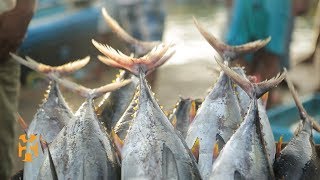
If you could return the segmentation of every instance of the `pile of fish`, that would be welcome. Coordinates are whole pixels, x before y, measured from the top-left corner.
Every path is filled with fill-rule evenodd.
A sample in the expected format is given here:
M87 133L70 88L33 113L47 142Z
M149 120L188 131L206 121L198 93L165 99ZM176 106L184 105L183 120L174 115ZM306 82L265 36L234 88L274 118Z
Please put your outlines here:
M282 149L281 141L276 145L265 107L267 97L263 95L286 78L286 70L282 74L264 82L256 82L254 77L246 76L244 68L238 67L228 68L230 61L244 54L258 50L266 45L271 39L260 40L239 46L229 46L219 41L207 31L195 20L195 25L203 36L221 56L215 60L221 68L220 76L204 100L181 97L172 113L167 116L159 104L146 80L146 76L163 64L174 54L174 45L158 42L142 42L130 36L108 14L104 8L102 12L106 22L120 39L126 42L134 55L128 56L108 46L92 40L93 45L104 55L97 58L106 65L122 69L114 82L95 89L90 89L70 81L63 77L86 65L89 61L89 57L68 64L56 67L41 64L28 57L24 59L11 53L14 59L36 71L44 74L51 80L45 99L28 127L20 116L19 121L28 136L37 135L37 141L41 144L42 150L34 161L24 163L23 179L91 179L207 179L320 179L320 154L316 150L312 135L314 129L319 132L320 127L313 118L309 116L301 104L290 80L286 79L288 85L300 113L300 124L293 139ZM86 99L76 112L72 112L65 101L59 87L60 85ZM94 99L105 96L97 108L94 104Z

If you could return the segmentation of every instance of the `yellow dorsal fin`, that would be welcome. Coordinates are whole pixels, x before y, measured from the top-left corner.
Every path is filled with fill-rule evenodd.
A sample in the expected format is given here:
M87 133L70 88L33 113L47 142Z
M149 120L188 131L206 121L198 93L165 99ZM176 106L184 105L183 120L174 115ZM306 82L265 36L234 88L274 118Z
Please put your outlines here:
M279 140L276 147L276 156L277 158L280 154L282 147L283 140L283 136L280 136Z
M200 139L198 138L197 138L193 145L191 149L192 154L193 154L197 162L198 162L199 158L200 143Z
M266 108L269 95L269 92L266 92L261 98L263 104L265 108Z
M197 112L196 108L196 104L195 100L192 100L191 104L190 115L189 113L190 119L190 123L189 121L190 125L194 119L194 118L196 114L196 110Z
M219 144L217 143L214 144L213 153L213 158L216 159L218 157L219 153Z

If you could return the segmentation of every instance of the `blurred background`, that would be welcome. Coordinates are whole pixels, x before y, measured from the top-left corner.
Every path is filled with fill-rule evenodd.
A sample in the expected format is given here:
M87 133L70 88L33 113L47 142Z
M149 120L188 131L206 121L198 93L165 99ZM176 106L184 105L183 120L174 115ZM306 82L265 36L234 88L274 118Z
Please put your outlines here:
M50 65L60 65L70 61L82 58L89 55L91 59L89 65L69 77L74 81L90 88L94 88L111 82L118 70L102 64L96 57L100 54L91 43L91 39L106 43L114 48L128 52L123 44L110 30L102 17L101 8L105 6L112 16L121 9L114 6L111 0L38 0L37 10L29 26L27 36L17 53L21 56L28 56L42 63ZM225 41L230 24L233 12L229 1L219 0L164 0L164 6L165 18L162 38L164 42L172 42L176 44L176 54L156 72L156 77L152 88L164 109L171 110L180 97L205 98L208 91L214 84L220 71L215 62L214 58L217 54L201 35L193 23L193 16L209 31L219 39ZM320 99L317 93L320 87L319 29L320 17L315 15L320 12L318 0L310 0L306 11L294 17L292 39L289 46L290 76L297 88L300 95L309 108L310 114L319 119ZM27 122L31 121L44 96L48 83L43 76L22 66L21 80L22 84L19 102L19 113ZM294 105L292 99L285 86L280 86L275 100L270 107L269 115L276 119L294 111ZM70 93L62 88L63 93L71 108L75 111L84 100L79 95ZM22 163L18 159L15 171L22 168ZM17 128L18 134L22 134L21 129ZM318 42L318 51L315 47ZM240 32L237 36L243 36ZM289 125L291 129L295 127ZM95 102L99 103L100 99Z

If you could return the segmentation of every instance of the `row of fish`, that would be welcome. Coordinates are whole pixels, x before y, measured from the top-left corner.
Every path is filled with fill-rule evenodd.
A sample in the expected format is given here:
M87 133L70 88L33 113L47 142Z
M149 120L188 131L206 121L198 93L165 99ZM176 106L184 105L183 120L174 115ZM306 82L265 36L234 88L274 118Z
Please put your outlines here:
M286 79L300 113L301 121L294 137L283 150L276 146L271 128L265 109L266 98L262 96L272 88L278 85L286 76L286 71L274 78L263 82L255 82L255 78L246 76L244 69L240 67L228 68L228 63L239 56L262 48L269 42L270 38L253 42L239 46L229 46L219 41L207 31L195 20L195 25L203 36L221 56L217 61L222 70L218 79L204 100L186 98L181 98L176 107L170 115L166 115L159 104L145 78L151 72L166 62L174 53L174 45L157 42L143 42L133 38L128 34L108 14L104 8L102 12L106 22L120 39L126 42L136 56L128 56L108 46L92 40L93 45L104 55L97 58L102 62L113 67L123 69L117 77L115 82L95 89L90 89L70 81L63 77L85 66L89 61L88 57L65 65L54 67L38 63L28 57L24 59L11 53L14 59L30 68L46 75L51 81L45 99L28 127L20 117L19 119L28 137L36 134L43 151L39 152L39 156L32 161L24 164L23 179L159 179L320 179L320 154L316 151L312 136L313 129L319 131L320 127L314 119L308 115L300 102L291 82ZM70 110L59 89L59 84L87 99L75 113ZM101 96L105 96L98 106L94 107L94 100ZM31 147L31 143L27 143L27 148Z

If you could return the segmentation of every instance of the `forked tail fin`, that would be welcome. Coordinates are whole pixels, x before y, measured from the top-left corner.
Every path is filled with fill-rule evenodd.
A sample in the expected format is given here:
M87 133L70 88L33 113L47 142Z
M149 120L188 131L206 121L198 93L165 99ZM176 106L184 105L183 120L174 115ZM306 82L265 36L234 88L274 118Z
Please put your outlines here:
M158 41L147 42L145 41L141 41L135 38L130 35L118 24L116 20L115 20L110 16L105 8L102 8L102 13L105 21L109 26L114 33L121 39L129 45L133 47L134 49L133 48L134 53L138 55L138 57L146 54L156 46L160 44L162 42Z
M141 71L146 74L148 74L163 64L173 55L175 51L172 48L173 44L161 44L153 48L149 53L142 57L136 58L129 56L126 55L119 51L114 50L113 48L107 45L104 45L99 43L94 40L92 40L93 45L102 53L106 56L98 56L98 59L107 65L118 68L127 70L134 74L134 75L139 76L140 71Z
M88 88L78 84L65 79L61 79L57 77L54 75L50 75L50 78L54 80L58 83L62 85L71 91L76 93L86 98L94 98L92 99L99 97L108 92L110 92L120 88L123 86L124 86L131 82L131 80L125 80L121 82L117 82L105 85L98 88L92 89Z
M231 46L224 43L220 41L213 35L209 32L201 25L199 24L195 18L194 19L194 23L199 31L202 35L208 42L219 54L225 60L232 60L242 55L247 53L254 52L265 46L271 39L270 37L267 38L263 40L259 40L236 46Z
M247 93L250 98L259 98L265 93L271 89L271 88L276 86L284 79L286 75L286 71L281 74L282 75L279 74L275 77L269 80L257 83L253 83L251 82L247 79L238 74L232 70L222 62L220 60L216 59L217 62L223 71L235 82Z
M59 66L51 66L40 63L34 60L29 57L26 57L26 59L21 58L21 57L16 55L12 53L10 53L11 57L20 63L38 72L46 74L54 74L59 77L67 75L76 71L87 65L90 59L90 57L88 56L82 59L78 60Z
M286 81L289 89L291 93L297 107L299 112L300 118L304 121L310 121L311 124L312 122L313 129L314 129L319 132L320 132L320 126L315 119L308 115L307 111L304 108L298 96L298 94L296 90L295 89L293 84L289 78L290 77L286 77ZM286 73L286 70L285 71Z

